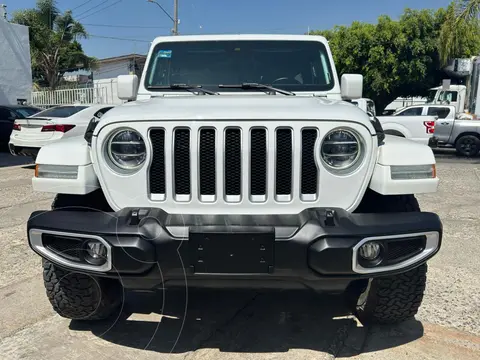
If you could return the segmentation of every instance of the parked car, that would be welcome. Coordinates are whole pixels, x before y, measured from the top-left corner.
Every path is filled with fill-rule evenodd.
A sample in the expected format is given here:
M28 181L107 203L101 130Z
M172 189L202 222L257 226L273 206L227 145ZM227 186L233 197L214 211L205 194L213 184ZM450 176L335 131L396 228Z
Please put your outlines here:
M430 141L430 147L451 147L455 148L458 155L462 156L473 157L478 155L480 151L480 120L452 118L448 119L438 119L436 123L434 135Z
M344 293L351 309L363 323L397 323L412 318L420 307L426 283L427 263L441 248L442 224L437 214L421 211L414 194L436 192L439 183L432 148L400 137L385 135L378 123L357 107L344 101L362 98L363 78L360 74L344 74L339 79L328 42L324 37L305 35L234 35L165 36L153 40L140 83L136 75L121 75L118 79L118 97L131 102L118 106L90 124L85 136L59 140L40 149L32 182L33 190L57 194L50 209L32 212L27 224L28 244L43 260L43 279L49 301L60 316L73 319L101 320L120 311L124 289L145 290L180 287L309 288L330 293Z
M392 115L390 116L375 116L375 105L372 99L363 98L352 101L353 104L357 106L370 115L377 118L386 134L402 137L427 145L430 143L434 133L435 125L438 116L430 114L433 110L423 109L424 105L414 106L415 110L410 110L411 107L402 108ZM437 109L437 114L439 111L442 115L446 112Z
M32 106L18 105L0 105L0 147L8 144L11 134L15 120L19 119L23 119L27 117L31 116L43 110L37 107Z
M14 155L31 156L35 160L39 150L43 146L65 138L84 135L88 125L93 116L99 117L111 109L114 105L83 105L67 105L54 107L40 112L24 119L19 119L15 120L10 138L9 145L10 152Z

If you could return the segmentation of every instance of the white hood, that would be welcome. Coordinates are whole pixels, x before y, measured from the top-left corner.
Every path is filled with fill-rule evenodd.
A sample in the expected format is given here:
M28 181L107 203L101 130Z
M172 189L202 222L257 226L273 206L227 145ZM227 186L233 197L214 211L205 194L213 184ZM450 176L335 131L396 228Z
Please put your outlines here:
M373 134L374 131L367 114L356 106L342 101L325 99L312 96L286 96L280 95L197 95L159 97L127 103L111 110L102 117L101 125L112 123L130 121L220 120L303 120L320 120L354 121L365 125Z

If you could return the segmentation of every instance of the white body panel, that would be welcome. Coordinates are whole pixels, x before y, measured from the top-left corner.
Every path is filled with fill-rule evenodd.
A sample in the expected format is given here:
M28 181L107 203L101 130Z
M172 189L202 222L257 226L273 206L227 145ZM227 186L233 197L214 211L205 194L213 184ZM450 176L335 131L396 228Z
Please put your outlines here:
M223 213L246 214L291 214L300 212L305 208L322 206L339 207L353 210L360 202L370 179L375 161L376 143L377 139L370 134L366 127L354 122L312 121L268 121L166 121L156 124L152 122L137 121L128 123L128 127L136 130L147 140L149 128L164 128L167 134L165 142L166 154L166 198L147 192L148 172L152 158L151 151L147 151L147 159L141 170L132 175L123 175L114 171L105 163L103 145L111 132L125 124L116 124L106 125L92 142L92 160L102 188L111 207L116 210L126 207L159 207L170 213L209 214ZM319 178L318 199L313 201L302 201L299 195L301 151L299 138L294 138L293 181L294 192L291 201L280 201L274 198L273 180L274 176L274 159L269 158L267 175L268 185L266 202L253 203L248 196L243 196L240 202L230 201L219 195L214 202L200 201L196 181L198 177L197 154L197 137L191 136L191 163L192 172L191 179L192 196L185 201L176 200L172 195L173 189L172 161L169 150L172 146L172 130L179 126L189 127L194 135L200 127L212 126L213 124L220 134L225 127L240 126L244 132L255 125L267 128L269 136L267 141L270 154L274 154L274 128L283 126L292 128L297 137L302 127L318 127L320 134L316 149L328 131L342 125L355 129L365 140L365 157L361 167L348 176L337 176L330 173L322 166L317 163L320 171ZM217 151L217 194L223 194L223 154ZM242 171L242 194L249 194L249 171ZM249 153L245 150L242 154L243 169L249 169ZM248 148L248 137L243 137L243 147Z
M101 121L95 130L95 136L100 132L102 128L112 123L128 122L133 124L137 121L166 121L187 120L196 121L233 120L237 121L248 120L260 121L265 120L287 120L291 121L316 120L321 121L322 119L340 121L346 121L352 119L368 128L373 135L375 132L368 116L356 107L346 102L332 100L311 96L300 96L266 95L262 93L253 95L205 96L196 96L192 95L171 97L161 97L128 103L111 110L103 116Z
M77 179L32 178L32 183L34 191L58 193L81 194L87 194L99 188L99 183L92 164L90 156L90 148L82 136L79 136L66 139L62 139L55 143L42 147L38 154L36 164L55 165L78 165L78 175Z
M296 214L307 208L320 207L337 207L352 211L359 205L368 186L385 194L430 192L439 179L431 179L428 186L415 180L392 181L387 175L390 166L397 164L434 164L435 160L430 147L407 140L387 136L385 143L379 146L375 130L368 115L357 107L341 100L340 84L328 44L324 37L297 35L201 35L157 38L152 44L140 83L136 100L114 108L103 116L93 132L91 148L80 138L68 142L63 140L42 148L37 158L37 164L66 165L78 165L83 175L74 180L34 180L35 190L56 192L60 189L73 193L80 193L95 189L98 181L112 209L116 211L126 207L157 207L174 214ZM222 92L218 95L195 95L186 91L148 91L144 86L152 51L158 43L175 41L226 40L273 40L318 41L325 45L332 70L333 88L325 92L296 92L297 96L269 95L261 91ZM199 130L206 127L213 127L218 134L223 134L226 128L236 127L241 129L241 195L224 195L224 152L216 149L223 149L223 136L215 136L215 195L199 195ZM363 159L351 173L340 175L329 172L321 157L321 144L328 131L344 126L355 131L360 139ZM112 133L122 128L129 128L138 132L146 144L146 160L138 170L131 174L113 169L106 150L106 145ZM250 195L250 136L246 136L252 127L260 127L266 130L266 170L267 184L265 193L260 200ZM276 162L275 156L277 148L275 131L280 127L290 128L292 136L292 193L288 195L275 195ZM178 127L187 128L191 131L188 147L190 162L190 195L174 195L173 131ZM302 153L301 132L305 128L315 128L317 132L314 153L318 181L317 192L313 197L305 197L300 193ZM153 146L149 136L151 129L163 129L165 188L163 194L150 193L150 172L153 156ZM423 136L410 133L416 140Z
M104 108L111 107L114 105L92 105L87 108L76 113L69 117L64 118L52 117L44 119L40 113L28 118L14 121L21 126L21 131L13 130L10 139L10 143L16 146L34 148L40 148L48 144L54 143L63 138L71 138L84 135L89 122L96 112ZM75 125L75 127L65 133L56 131L41 132L43 125Z
M407 194L430 193L437 191L439 181L438 177L431 179L392 180L390 166L395 165L402 165L406 166L417 165L430 165L436 163L433 151L427 146L415 143L403 138L396 136L386 135L385 144L379 147L379 151L377 161L369 187L373 190L381 194L388 195Z
M428 129L424 124L424 122L431 122L435 123L436 119L434 116L377 116L380 122L384 131L392 130L401 133L406 138L421 144L427 145L430 139L433 135L433 133L428 133Z

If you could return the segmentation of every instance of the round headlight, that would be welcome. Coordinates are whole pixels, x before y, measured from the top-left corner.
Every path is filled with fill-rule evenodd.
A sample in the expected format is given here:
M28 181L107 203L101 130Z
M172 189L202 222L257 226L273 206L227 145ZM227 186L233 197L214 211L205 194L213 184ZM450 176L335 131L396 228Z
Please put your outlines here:
M321 156L324 163L333 170L345 170L350 168L358 162L361 156L361 143L358 136L354 131L346 129L335 129L327 134L324 139L321 146Z
M107 145L108 156L114 165L124 170L133 170L138 168L145 162L146 156L146 148L144 140L139 133L131 129L125 129L117 132L112 135Z

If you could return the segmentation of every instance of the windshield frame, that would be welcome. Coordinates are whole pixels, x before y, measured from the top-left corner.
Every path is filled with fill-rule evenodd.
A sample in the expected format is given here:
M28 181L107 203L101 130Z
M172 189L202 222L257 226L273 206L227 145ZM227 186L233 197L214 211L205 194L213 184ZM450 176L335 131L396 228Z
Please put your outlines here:
M178 92L178 89L156 89L151 87L164 84L158 84L150 83L149 79L156 63L156 57L160 51L170 48L173 44L177 45L184 44L188 47L188 44L209 43L241 43L272 42L295 43L297 44L302 42L307 43L314 44L318 47L319 55L319 59L326 68L326 71L329 75L329 82L327 85L317 84L303 84L299 85L293 84L263 83L286 91L295 93L299 92L318 93L330 92L339 86L335 66L328 47L323 42L313 39L298 40L286 39L267 39L212 39L179 41L175 40L158 42L153 46L149 56L148 65L145 70L142 84L146 93L165 92ZM227 93L262 92L265 90L253 88L249 89L235 88L221 88L217 87L222 83L216 84L200 84L187 84L190 85L199 85L205 89L221 93ZM322 59L320 53L324 55Z

